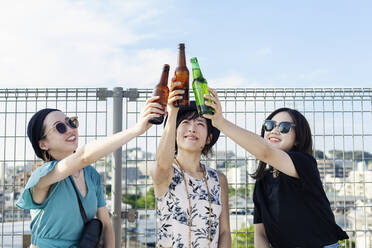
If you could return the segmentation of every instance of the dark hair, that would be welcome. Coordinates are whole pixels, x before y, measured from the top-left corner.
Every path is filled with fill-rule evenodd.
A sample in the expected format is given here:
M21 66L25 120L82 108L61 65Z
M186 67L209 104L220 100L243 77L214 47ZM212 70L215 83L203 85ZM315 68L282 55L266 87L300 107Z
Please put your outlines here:
M48 114L55 111L61 111L57 109L48 108L44 108L35 113L30 120L27 127L27 136L28 136L36 155L40 158L47 162L50 161L55 160L50 154L50 153L41 149L39 145L39 141L42 140L45 133L45 130L44 121Z
M41 152L42 156L41 158L44 162L48 162L56 160L47 150L42 150ZM46 138L47 137L44 137L46 129L46 127L44 124L42 125L41 134L42 134L40 140L42 140Z
M217 140L219 135L219 132L215 138L216 134L214 131L215 127L213 127L213 126L210 119L207 119L203 117L206 121L207 125L207 140L209 136L210 137L211 137L209 144L205 144L204 149L203 147L202 154L206 157ZM177 117L176 124L176 130L180 124L183 120L194 120L200 117L197 111L195 110L191 110L193 111L181 111ZM177 154L178 149L177 145L177 141L175 144L175 153Z
M308 122L304 116L298 111L293 109L287 108L279 108L270 114L265 120L270 120L278 113L283 112L287 112L291 117L295 125L294 129L295 133L295 142L293 146L290 151L297 151L306 153L312 155L312 139L311 130ZM259 179L263 177L266 170L266 163L260 160L257 170L250 176L255 179ZM265 131L262 125L261 133L261 137L264 137Z

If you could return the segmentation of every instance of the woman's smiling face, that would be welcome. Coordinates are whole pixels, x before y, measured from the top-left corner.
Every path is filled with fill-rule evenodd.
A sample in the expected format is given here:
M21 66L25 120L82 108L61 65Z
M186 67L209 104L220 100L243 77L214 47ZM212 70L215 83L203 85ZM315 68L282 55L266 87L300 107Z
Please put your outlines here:
M278 126L275 126L273 130L269 131L265 131L264 137L271 145L284 151L290 151L294 145L296 140L296 137L294 129L296 127L291 127L288 133L280 133L279 130ZM293 123L293 121L289 113L284 111L282 111L273 116L271 120L276 122L278 124L281 122L288 122Z

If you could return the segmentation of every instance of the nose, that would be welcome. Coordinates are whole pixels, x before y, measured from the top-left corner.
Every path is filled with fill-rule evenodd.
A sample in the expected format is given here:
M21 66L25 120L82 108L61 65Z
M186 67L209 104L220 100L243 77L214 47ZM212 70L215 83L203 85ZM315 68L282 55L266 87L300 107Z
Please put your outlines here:
M196 128L196 123L195 122L191 122L188 128L188 131L192 133L195 133L196 131L195 132Z
M65 121L65 125L67 129L67 133L68 132L71 130L72 132L73 128L66 122Z
M279 125L275 124L274 128L272 128L274 129L270 131L273 133L275 133L279 134L280 133L279 130Z
M73 133L74 133L77 128L72 128L66 121L65 124L67 129L66 130L66 134L69 135Z

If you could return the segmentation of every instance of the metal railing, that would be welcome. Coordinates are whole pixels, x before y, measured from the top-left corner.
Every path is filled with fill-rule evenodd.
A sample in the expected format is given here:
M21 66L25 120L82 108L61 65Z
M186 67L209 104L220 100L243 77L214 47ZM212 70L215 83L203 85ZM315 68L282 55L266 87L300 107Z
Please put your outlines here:
M284 106L294 108L303 113L309 122L312 131L314 144L314 155L317 159L319 171L338 224L349 234L350 240L344 243L344 247L367 247L372 244L372 129L372 89L348 89L274 88L270 89L251 88L247 89L217 89L225 117L244 128L259 133L262 122L273 110ZM15 203L30 174L31 168L38 161L26 136L26 128L29 119L37 110L46 107L59 108L68 115L78 115L80 122L80 145L90 141L130 127L137 121L140 112L147 98L151 97L152 89L123 89L119 87L112 89L0 89L0 181L0 247L18 247L29 232L29 213L15 207ZM155 200L152 187L152 182L148 175L148 169L155 159L157 144L162 133L163 125L153 127L143 135L135 139L113 154L102 159L94 165L102 177L107 200L110 210L118 247L145 247L156 242ZM204 162L226 174L229 182L230 220L234 247L253 247L253 209L252 194L254 182L249 175L256 167L256 160L222 133L211 154Z

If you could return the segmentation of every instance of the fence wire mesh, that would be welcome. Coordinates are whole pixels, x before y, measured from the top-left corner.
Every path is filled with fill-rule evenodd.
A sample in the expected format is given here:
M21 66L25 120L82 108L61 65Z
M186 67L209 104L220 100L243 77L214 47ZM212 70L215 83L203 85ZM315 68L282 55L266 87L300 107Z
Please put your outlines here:
M322 181L336 218L336 222L349 234L350 240L343 243L343 247L372 247L372 126L372 89L283 88L261 89L217 89L221 101L225 118L242 127L259 134L264 118L274 110L281 107L295 108L304 114L309 122L312 131L314 146L314 155L317 160ZM111 134L114 114L123 119L123 129L130 127L138 120L141 109L152 93L152 89L131 89L123 92L123 113L113 113L112 91L105 89L78 89L0 89L0 145L0 189L0 247L20 247L29 231L30 216L28 212L18 209L15 204L33 168L39 164L41 160L36 159L26 134L27 124L33 113L42 108L49 107L58 108L67 114L79 117L80 146L94 139ZM143 135L136 138L123 147L122 160L122 196L121 247L149 247L155 245L157 227L155 218L156 204L151 179L148 175L148 170L155 160L157 145L162 133L163 125L153 127ZM223 172L227 177L229 184L230 223L234 247L253 247L253 207L252 196L254 181L249 175L254 172L258 162L248 153L221 133L212 154L202 159L204 163ZM108 206L111 207L112 191L112 178L115 172L112 168L112 155L98 161L94 165L102 177Z

